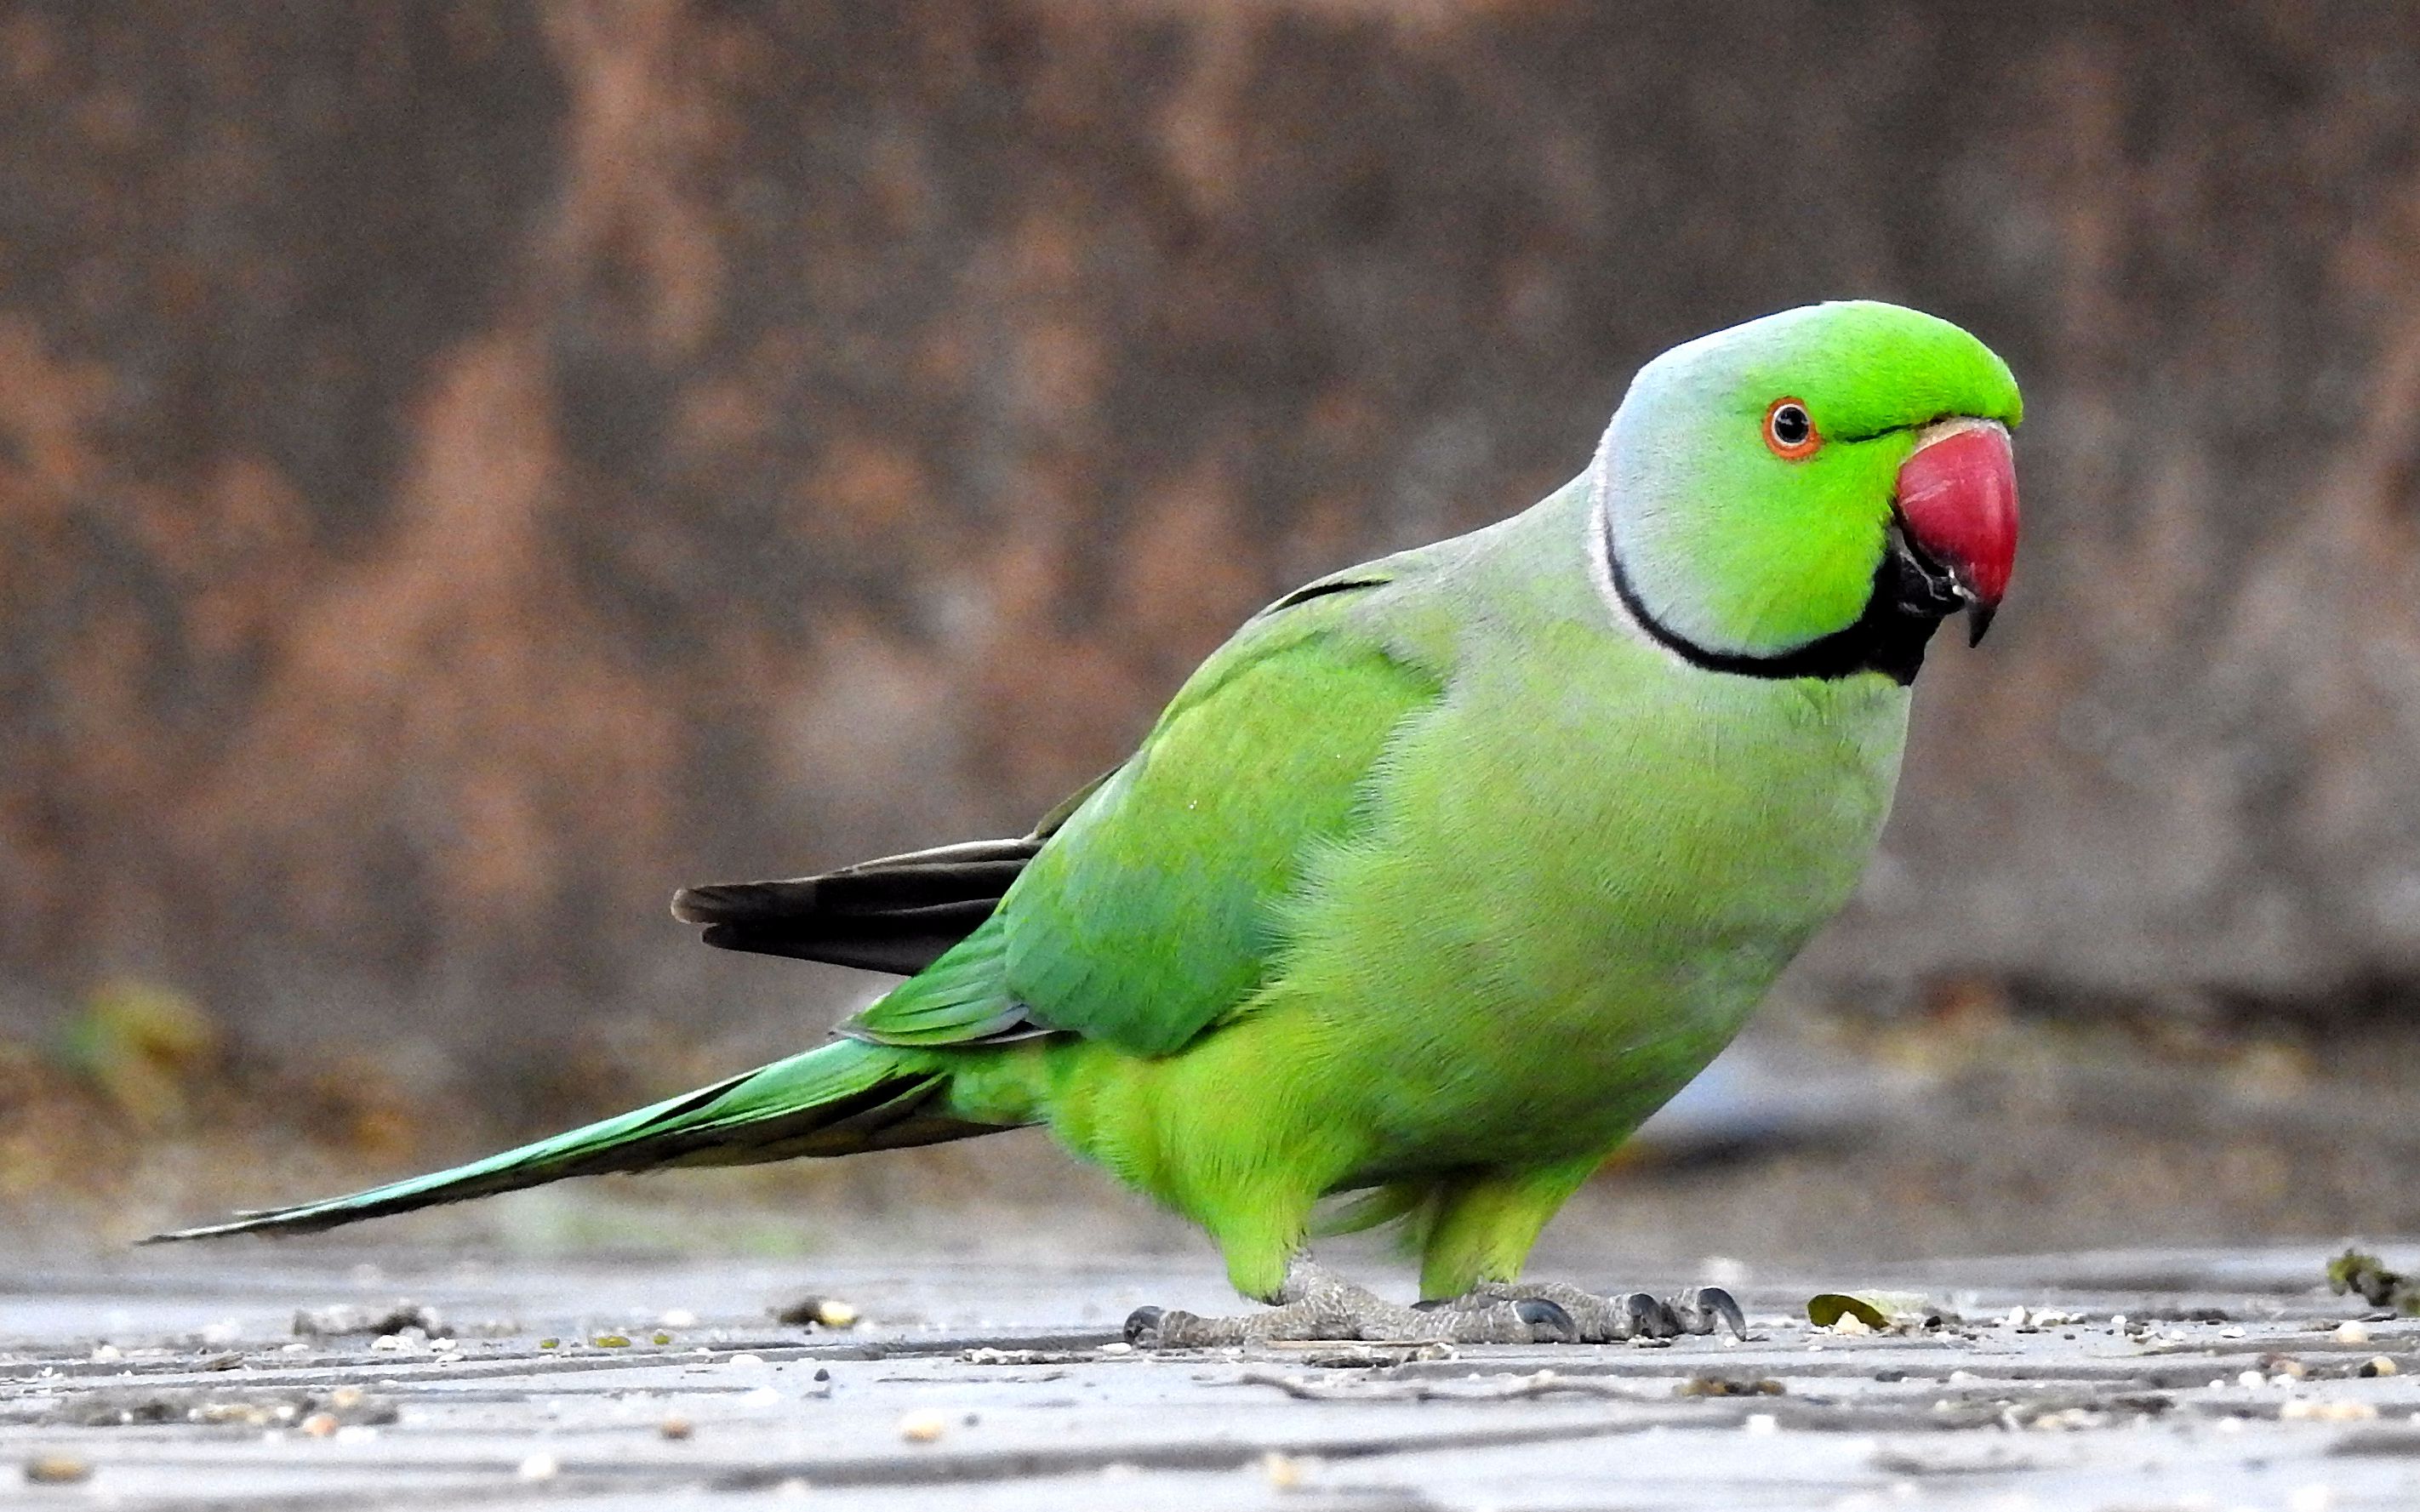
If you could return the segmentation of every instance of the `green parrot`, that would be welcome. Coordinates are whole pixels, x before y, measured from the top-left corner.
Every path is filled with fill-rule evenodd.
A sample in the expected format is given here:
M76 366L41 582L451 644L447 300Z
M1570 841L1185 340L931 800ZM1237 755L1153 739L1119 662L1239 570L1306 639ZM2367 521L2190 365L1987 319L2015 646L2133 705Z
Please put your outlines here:
M711 944L906 975L825 1045L681 1096L454 1169L159 1238L312 1230L582 1175L897 1149L1033 1125L1208 1231L1238 1292L1277 1306L1231 1319L1140 1309L1128 1335L1155 1347L1311 1337L1487 1339L1605 1338L1740 1326L1736 1303L1712 1288L1667 1300L1518 1282L1541 1228L1622 1140L1725 1047L1787 963L1851 895L1891 807L1914 682L1935 625L1962 609L1978 641L2008 584L2018 533L2010 429L2022 401L2008 365L1956 325L1885 302L1850 301L1792 309L1683 344L1640 369L1583 473L1526 511L1471 533L1323 577L1256 613L1187 681L1130 757L1015 839L945 846L799 879L686 888L672 906ZM1312 1234L1401 1220L1419 1255L1420 1308L1391 1304L1310 1261Z

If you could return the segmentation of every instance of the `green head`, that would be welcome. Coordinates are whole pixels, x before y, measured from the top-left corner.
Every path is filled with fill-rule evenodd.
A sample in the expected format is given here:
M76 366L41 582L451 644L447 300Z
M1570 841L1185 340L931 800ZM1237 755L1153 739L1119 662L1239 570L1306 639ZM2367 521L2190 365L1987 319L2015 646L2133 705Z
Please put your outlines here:
M1891 304L1853 301L1785 311L1678 346L1641 369L1607 430L1594 467L1606 568L1630 614L1668 647L1716 670L1774 676L1833 675L1875 669L1909 681L1939 619L1962 607L1974 612L1978 640L2005 587L2016 543L2015 488L2006 433L2021 420L2022 401L2008 365L1972 335L1942 319Z

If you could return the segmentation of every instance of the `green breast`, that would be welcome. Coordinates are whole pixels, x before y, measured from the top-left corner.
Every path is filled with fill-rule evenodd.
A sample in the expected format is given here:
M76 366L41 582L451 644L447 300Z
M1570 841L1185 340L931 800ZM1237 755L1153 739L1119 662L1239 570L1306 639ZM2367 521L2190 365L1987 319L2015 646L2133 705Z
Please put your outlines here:
M1580 575L1541 571L1508 553L1510 580L1468 585L1506 611L1466 620L1446 701L1404 728L1389 755L1364 841L1323 857L1293 925L1285 996L1300 1006L1311 1054L1361 1067L1356 1112L1384 1125L1378 1144L1411 1167L1566 1158L1614 1144L1717 1054L1807 937L1848 899L1888 811L1905 726L1907 692L1881 675L1792 684L1699 671L1616 628Z

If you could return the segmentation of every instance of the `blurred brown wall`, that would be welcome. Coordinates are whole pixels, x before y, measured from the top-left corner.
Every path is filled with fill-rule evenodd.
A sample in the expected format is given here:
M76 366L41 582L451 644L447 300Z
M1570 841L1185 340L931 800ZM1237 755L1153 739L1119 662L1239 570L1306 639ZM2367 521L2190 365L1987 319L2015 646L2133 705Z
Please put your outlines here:
M2009 613L1982 654L1943 649L1925 680L1900 812L1868 895L1811 962L1818 983L1978 971L2101 992L2321 995L2420 977L2420 16L2396 5L1651 7L1325 0L738 5L195 4L0 6L0 985L23 1011L120 969L183 984L247 1025L453 1041L556 1033L565 1014L832 994L809 967L708 961L661 911L676 882L796 870L1022 824L1124 748L1186 670L1259 601L1317 571L1507 514L1577 469L1634 365L1674 340L1809 298L1882 295L1957 317L2002 349L2027 385L2025 555Z

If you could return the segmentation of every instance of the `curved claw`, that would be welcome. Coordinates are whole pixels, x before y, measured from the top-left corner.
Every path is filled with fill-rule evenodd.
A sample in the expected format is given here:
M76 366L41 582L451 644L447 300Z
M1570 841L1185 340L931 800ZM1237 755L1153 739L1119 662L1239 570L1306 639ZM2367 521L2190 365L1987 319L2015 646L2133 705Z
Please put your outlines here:
M1514 1304L1515 1314L1520 1321L1529 1326L1533 1343L1576 1343L1581 1341L1581 1331L1570 1313L1559 1304L1544 1298L1529 1298Z
M1693 1288L1680 1299L1680 1309L1689 1319L1691 1333L1713 1334L1717 1322L1736 1339L1746 1339L1746 1321L1742 1307L1727 1289L1718 1286L1704 1286Z
M1145 1349L1157 1347L1163 1335L1163 1327L1167 1315L1157 1306L1146 1305L1135 1309L1125 1321L1122 1334L1126 1343L1133 1347Z
M1635 1291L1623 1298L1621 1306L1629 1324L1629 1336L1659 1339L1675 1337L1683 1331L1683 1323L1670 1305L1648 1292Z

